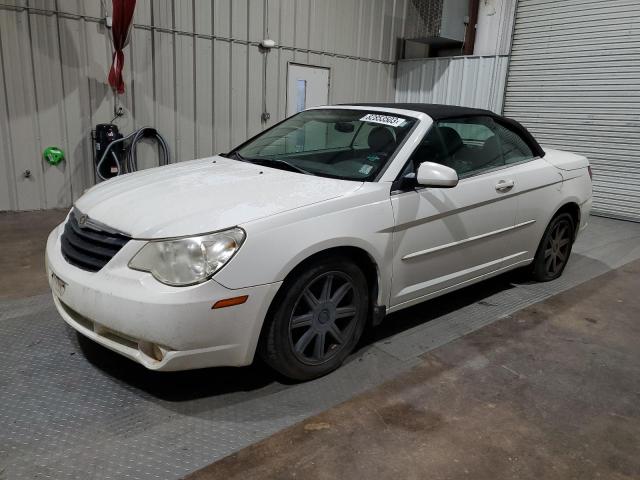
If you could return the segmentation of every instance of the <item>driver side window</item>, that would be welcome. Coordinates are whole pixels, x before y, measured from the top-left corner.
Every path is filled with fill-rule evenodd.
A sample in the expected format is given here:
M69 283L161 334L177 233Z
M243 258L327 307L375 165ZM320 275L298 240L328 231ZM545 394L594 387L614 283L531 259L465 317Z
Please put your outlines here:
M462 178L480 173L484 171L505 165L501 139L498 134L497 126L490 117L467 117L463 118L442 120L435 123L412 155L412 162L415 168L424 161L439 163L454 169L458 174Z
M421 142L412 153L409 164L402 176L404 176L410 173L416 173L419 164L426 161L438 163L446 165L447 156L447 152L441 136L435 123L426 134Z

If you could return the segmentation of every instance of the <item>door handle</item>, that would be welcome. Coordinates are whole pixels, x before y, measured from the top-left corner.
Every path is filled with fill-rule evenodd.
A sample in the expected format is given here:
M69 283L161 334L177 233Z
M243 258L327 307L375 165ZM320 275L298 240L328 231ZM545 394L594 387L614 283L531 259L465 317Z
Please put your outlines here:
M510 190L514 187L515 183L513 180L507 180L509 181L501 180L495 187L496 191L501 192L506 192Z

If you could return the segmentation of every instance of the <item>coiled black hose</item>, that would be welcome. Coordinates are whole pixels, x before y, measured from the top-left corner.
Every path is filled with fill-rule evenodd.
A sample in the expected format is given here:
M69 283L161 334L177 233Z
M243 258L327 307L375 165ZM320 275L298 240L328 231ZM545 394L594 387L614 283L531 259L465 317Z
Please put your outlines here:
M118 170L117 175L134 172L138 170L137 159L137 145L140 140L144 138L152 138L156 140L160 148L159 166L168 165L170 161L169 148L165 140L155 128L145 126L120 139L114 141L109 144L102 155L96 167L97 176L102 180L107 180L108 178L103 177L101 173L101 167L107 156L111 152ZM124 165L121 165L120 161L114 152L110 150L115 144L131 140L129 144L125 149Z

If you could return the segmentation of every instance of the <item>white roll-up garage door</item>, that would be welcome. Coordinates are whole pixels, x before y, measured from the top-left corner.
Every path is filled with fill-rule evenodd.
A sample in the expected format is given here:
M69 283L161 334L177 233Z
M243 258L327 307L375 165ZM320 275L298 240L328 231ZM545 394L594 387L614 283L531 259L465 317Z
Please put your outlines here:
M519 0L507 84L504 113L526 125L542 145L577 152L590 158L594 174L594 212L602 215L640 221L640 21L640 0Z

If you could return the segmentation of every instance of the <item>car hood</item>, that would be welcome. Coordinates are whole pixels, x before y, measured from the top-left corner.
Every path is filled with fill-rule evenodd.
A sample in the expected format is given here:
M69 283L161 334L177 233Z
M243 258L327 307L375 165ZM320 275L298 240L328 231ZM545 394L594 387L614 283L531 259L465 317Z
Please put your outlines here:
M362 187L362 182L356 182L326 178L269 168L216 156L211 158L180 163L121 176L95 186L85 193L75 204L76 208L93 220L137 238L163 238L204 233L224 229L283 212L345 195Z

